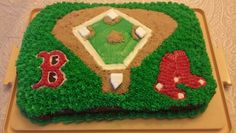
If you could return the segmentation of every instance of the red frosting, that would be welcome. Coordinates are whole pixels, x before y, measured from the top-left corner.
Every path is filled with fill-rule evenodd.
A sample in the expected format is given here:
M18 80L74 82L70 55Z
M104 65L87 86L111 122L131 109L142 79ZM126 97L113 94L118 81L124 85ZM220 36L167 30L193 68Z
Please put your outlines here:
M33 89L36 89L42 86L45 86L53 88L60 86L64 81L65 79L64 74L61 70L61 67L65 64L67 60L66 55L62 52L58 50L53 50L55 51L47 52L43 51L38 54L38 57L40 57L44 59L42 65L41 63L42 75L40 81L32 86ZM49 79L49 75L50 73L54 73L56 76L55 80L54 82L50 82ZM55 64L52 64L52 58L55 56L57 56L57 60Z
M185 52L181 50L175 50L173 54L169 53L165 54L160 64L160 72L157 79L157 82L154 87L158 92L166 95L169 96L174 99L182 99L186 97L186 95L184 91L177 88L175 84L184 84L189 87L192 88L198 88L206 85L206 82L204 78L191 74L189 60Z

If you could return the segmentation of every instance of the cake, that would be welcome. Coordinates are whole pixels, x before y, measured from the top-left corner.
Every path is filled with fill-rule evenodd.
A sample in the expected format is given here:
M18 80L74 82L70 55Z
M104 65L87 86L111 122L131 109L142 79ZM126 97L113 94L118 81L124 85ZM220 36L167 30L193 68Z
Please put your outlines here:
M201 29L197 18L193 10L183 4L159 2L160 3L135 3L113 4L100 4L70 3L62 2L47 6L31 21L24 35L20 52L17 62L17 104L22 113L33 122L41 124L53 122L77 122L142 118L172 119L185 118L193 118L204 112L215 93L216 84L213 76Z

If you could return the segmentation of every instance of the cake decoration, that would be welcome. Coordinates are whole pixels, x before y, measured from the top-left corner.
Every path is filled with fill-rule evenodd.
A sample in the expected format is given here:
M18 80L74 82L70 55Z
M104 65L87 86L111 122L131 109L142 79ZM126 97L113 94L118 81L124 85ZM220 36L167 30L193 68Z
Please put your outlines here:
M54 88L58 87L59 86L65 81L65 77L63 72L61 71L61 67L67 62L67 58L65 54L62 52L58 50L53 50L55 51L47 52L43 51L38 54L38 58L39 57L43 58L43 62L40 67L41 67L42 73L41 79L40 79L38 83L34 84L32 87L33 89L37 89L43 86Z
M81 24L73 28L72 32L84 46L88 52L92 55L94 59L100 67L101 66L104 70L123 70L128 67L128 66L135 57L139 51L147 42L147 41L151 36L151 30L146 26L135 19L117 10L112 8ZM75 31L81 30L79 29L90 26L91 26L96 33L97 31L99 35L95 35L87 40L84 40L82 35ZM133 25L139 25L135 31L138 36L143 39L136 40L131 37ZM104 25L104 21L105 17L109 17L112 21L119 17L119 21L117 21L111 25ZM109 43L113 44L120 43L118 47L110 47ZM124 25L126 27L120 27Z
M198 20L193 10L183 4L159 2L160 3L135 3L113 4L100 4L70 3L64 2L51 5L40 11L30 24L25 32L20 53L17 62L17 96L16 101L19 108L23 114L33 122L40 124L46 124L54 122L78 122L125 119L145 118L168 119L193 118L204 112L215 93L216 89L216 85L207 53L203 36ZM107 37L112 30L122 33L124 41L112 44L107 41ZM42 52L49 54L55 50L64 54L65 60L63 65L62 58L58 54L45 58L35 58L35 56ZM77 31L81 27L86 27L89 32L89 37L84 37ZM49 71L41 65L46 64L51 66L62 64L57 70ZM145 31L144 38L140 38L135 32L138 27L142 27ZM113 20L107 16L108 11L113 10L118 16ZM47 81L38 88L32 89L35 84L40 83L39 79L44 79ZM61 83L53 86L50 85L59 81L60 72L64 79ZM134 42L132 46L126 41L127 37ZM114 47L120 47L125 46L118 50ZM117 78L113 74L118 74ZM123 50L128 53L124 54ZM106 43L108 47L104 47ZM50 63L43 63L46 61Z
M142 27L138 27L135 31L135 32L138 36L139 38L143 38L145 36L146 32Z
M110 81L114 89L116 89L120 86L123 81L123 74L121 73L111 73L110 76Z
M176 87L177 84L184 84L189 87L192 88L198 88L206 85L206 80L201 77L191 74L190 65L189 59L188 58L185 52L181 50L177 50L172 53L174 54L169 53L165 54L160 64L160 73L158 76L157 82L154 86L154 87L158 92L169 96L174 99L182 99L186 97L186 95L184 91Z
M113 20L118 17L118 14L116 13L112 10L110 10L107 14L108 17Z
M124 37L122 33L120 32L118 32L114 30L110 32L107 38L107 40L109 43L110 44L118 44L122 42L123 40L124 42Z
M78 30L78 31L82 37L87 38L89 36L90 32L87 27L80 27Z

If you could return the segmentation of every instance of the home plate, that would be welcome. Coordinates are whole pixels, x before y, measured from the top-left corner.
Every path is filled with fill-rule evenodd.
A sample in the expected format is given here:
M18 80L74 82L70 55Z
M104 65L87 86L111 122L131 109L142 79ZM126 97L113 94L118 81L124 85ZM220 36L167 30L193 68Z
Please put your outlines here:
M113 89L116 89L120 86L123 81L123 73L111 73L110 76L110 81L113 87Z

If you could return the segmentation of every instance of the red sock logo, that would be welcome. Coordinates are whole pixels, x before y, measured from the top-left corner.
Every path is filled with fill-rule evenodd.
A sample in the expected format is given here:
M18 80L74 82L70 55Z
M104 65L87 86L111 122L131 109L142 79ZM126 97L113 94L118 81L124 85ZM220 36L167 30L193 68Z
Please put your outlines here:
M175 50L173 54L169 53L166 54L162 59L162 60L160 64L160 72L157 79L157 82L154 87L158 92L166 95L169 96L174 99L182 99L186 97L185 92L181 90L176 87L176 84L181 83L179 84L184 84L189 87L192 88L198 88L206 85L206 82L204 78L194 75L191 74L190 67L189 59L188 58L184 51L179 50Z
M55 51L47 52L43 51L38 54L38 58L39 57L43 58L43 63L41 64L42 74L40 81L32 86L33 89L36 89L43 86L54 88L59 86L63 83L65 79L64 74L61 70L61 68L67 61L66 55L62 52L58 50L53 50Z

